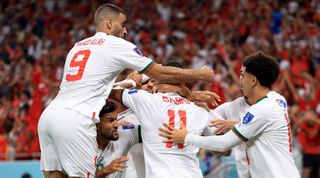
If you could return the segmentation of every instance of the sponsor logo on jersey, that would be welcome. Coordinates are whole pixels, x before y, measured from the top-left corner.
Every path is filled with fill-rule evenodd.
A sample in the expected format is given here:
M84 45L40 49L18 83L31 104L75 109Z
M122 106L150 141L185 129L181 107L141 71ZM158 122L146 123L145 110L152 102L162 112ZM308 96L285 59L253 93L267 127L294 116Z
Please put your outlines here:
M128 91L128 94L133 94L138 92L138 90L132 90Z
M141 52L137 47L133 49L138 55L143 56L142 52Z
M132 124L128 124L130 125L126 125L122 126L123 131L124 130L128 130L133 129L136 127Z
M254 117L254 115L249 112L247 112L243 119L242 123L245 124L247 124L251 122Z
M287 107L287 105L285 101L281 99L277 99L276 101L280 106L281 108L286 109Z

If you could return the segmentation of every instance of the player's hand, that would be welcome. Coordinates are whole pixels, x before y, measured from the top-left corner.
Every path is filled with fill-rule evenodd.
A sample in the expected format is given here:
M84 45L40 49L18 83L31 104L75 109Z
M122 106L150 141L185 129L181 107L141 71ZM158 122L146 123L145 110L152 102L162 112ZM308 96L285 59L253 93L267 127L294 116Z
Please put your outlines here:
M163 127L158 130L160 131L159 135L165 138L167 139L162 141L165 143L172 143L170 142L177 143L182 143L183 145L186 136L188 133L188 132L183 122L180 122L180 129L177 129L165 123L163 123Z
M202 78L202 81L210 83L208 82L211 82L214 78L214 71L210 68L207 66L205 66L200 69L200 70Z
M217 128L215 132L214 133L214 134L219 135L219 134L223 134L233 128L238 122L236 121L227 120L217 119L213 119L215 120L211 120L209 124L209 127L215 127Z
M124 80L120 82L114 83L113 85L113 89L132 89L136 88L137 85L136 82L130 79L125 79L127 80Z
M196 101L195 103L196 105L205 109L209 112L211 110L208 105L208 104L204 102L200 102Z
M129 74L128 73L127 79L131 79L131 80L135 81L135 82L137 86L137 88L140 88L142 85L141 81L142 83L142 75L140 74L136 71L135 71L133 72Z
M127 156L122 156L114 160L107 166L102 169L101 169L105 175L107 175L117 171L122 172L124 171L124 167L125 168L128 166L124 163L129 160Z
M205 91L193 91L191 92L192 98L196 101L200 101L200 102L202 101L210 103L214 106L218 106L221 101L221 100L220 96L213 92L207 90Z

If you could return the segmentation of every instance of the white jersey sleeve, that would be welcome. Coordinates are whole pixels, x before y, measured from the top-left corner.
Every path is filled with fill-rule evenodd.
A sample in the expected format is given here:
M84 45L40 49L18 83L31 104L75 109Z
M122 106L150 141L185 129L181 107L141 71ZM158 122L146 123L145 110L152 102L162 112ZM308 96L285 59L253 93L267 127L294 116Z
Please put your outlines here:
M240 116L244 114L246 109L250 107L246 102L243 96L236 99L236 100L229 102L224 103L219 106L213 110L210 111L211 119L220 119L237 121L241 121Z
M120 38L115 37L111 37L118 40L112 40L115 42L109 46L113 49L111 50L115 55L115 62L117 62L123 69L127 68L129 69L133 69L140 72L144 72L151 67L154 63L151 59L144 57L137 47L133 44L132 43ZM146 66L146 61L148 61L147 64Z
M227 120L228 118L227 112L231 109L230 107L231 103L230 105L231 102L228 102L224 103L219 106L215 109L210 111L209 113L211 117L211 120L218 119L220 119Z
M263 104L259 103L256 104L251 106L247 111L241 122L235 125L232 130L240 139L246 142L247 141L255 137L261 133L267 128L270 123L267 117L265 117L272 113L272 108L269 104L271 99L267 98L263 99L265 100L269 100L269 102L267 102L259 101L266 104L266 106L263 106Z

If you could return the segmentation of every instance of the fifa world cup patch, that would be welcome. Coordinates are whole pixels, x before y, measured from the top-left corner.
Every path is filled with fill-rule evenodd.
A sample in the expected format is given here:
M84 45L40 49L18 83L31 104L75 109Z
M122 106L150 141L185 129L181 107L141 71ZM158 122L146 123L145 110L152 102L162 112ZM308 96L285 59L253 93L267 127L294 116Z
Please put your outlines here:
M133 49L138 55L143 56L142 52L141 52L137 47Z
M132 90L128 91L128 94L133 94L138 92L138 90Z
M281 108L286 109L287 107L287 105L285 101L281 99L277 99L276 101L280 106Z
M243 119L242 123L245 124L247 124L251 122L254 117L254 115L249 112L247 112Z

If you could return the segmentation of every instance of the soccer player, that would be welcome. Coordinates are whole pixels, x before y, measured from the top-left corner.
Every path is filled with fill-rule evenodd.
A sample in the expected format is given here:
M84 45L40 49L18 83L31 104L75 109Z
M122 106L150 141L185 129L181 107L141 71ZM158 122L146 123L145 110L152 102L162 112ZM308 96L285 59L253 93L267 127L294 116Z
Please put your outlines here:
M158 129L163 121L173 126L178 127L180 126L180 121L187 125L190 131L196 135L200 135L204 133L209 134L211 133L208 126L209 118L208 112L204 109L197 106L183 97L176 93L178 85L162 84L158 84L158 93L151 94L151 93L141 90L124 90L121 94L118 90L115 94L115 98L123 103L127 107L131 108L136 115L140 123L143 143L143 149L145 158L146 174L146 178L175 178L179 177L188 178L202 177L201 171L199 167L199 163L196 155L199 149L196 147L189 145L166 143L167 144L162 143L161 138L158 134Z
M279 67L277 61L273 58L262 53L258 53L247 57L244 62L241 71L240 83L244 95L247 99L249 103L255 103L246 110L241 123L235 125L232 130L221 136L215 136L203 137L189 133L183 125L181 129L176 129L169 125L165 124L166 128L161 128L160 135L166 137L165 143L170 142L191 144L191 145L210 150L218 151L222 152L228 150L242 142L246 143L248 155L250 173L253 178L288 178L286 177L296 178L300 177L299 173L292 157L292 144L290 126L287 114L279 104L266 96L271 90L271 85L277 80L279 73Z
M140 129L139 122L136 116L130 108L121 112L118 115L115 108L115 104L111 102L107 102L100 112L100 122L97 126L97 139L99 147L99 156L97 160L98 171L97 172L96 177L105 177L107 174L109 178L117 178L126 177L131 178L139 176L139 178L143 178L145 174L144 169L144 157L142 149L142 144L137 144L142 141L140 135L139 131ZM142 77L142 85L140 89L153 93L154 91L154 80L149 78L143 74ZM132 88L133 86L131 84L130 79L126 79L126 80L116 83L113 88L122 89L126 87ZM116 120L120 122L124 121L132 123L128 125L119 128L119 135L114 136L111 132L117 133L118 125ZM114 161L124 161L120 163L123 165L117 165L119 166L114 168L117 172L110 174L112 165ZM128 154L129 160L122 157ZM128 161L126 165L123 162ZM115 158L119 158L115 160Z
M246 111L251 105L246 99L246 97L240 97L233 101L224 103L219 106L213 110L210 111L212 118L210 126L216 127L215 134L222 134L232 129L237 123L241 122L242 118ZM249 170L250 165L249 164L247 154L247 148L245 143L241 143L233 148L232 149L235 156L236 166L237 168L238 178L250 178L251 176ZM283 109L287 114L287 103L284 97L278 93L274 91L270 91L267 95L268 98L277 102Z
M124 11L118 7L112 4L104 4L97 9L94 16L94 20L96 27L96 34L75 44L68 54L65 63L63 76L58 95L43 112L39 120L38 129L41 152L41 168L44 172L44 177L94 177L96 171L95 162L98 146L96 140L96 128L95 123L99 122L97 114L105 103L105 101L109 94L116 78L124 69L128 68L145 73L149 76L157 80L175 83L182 81L193 81L198 80L211 81L214 75L212 70L207 67L197 70L185 70L172 67L168 67L154 63L151 59L144 57L135 45L123 39L127 33L126 26L126 15Z
M140 143L133 145L130 149L128 155L129 159L127 163L128 167L124 170L123 175L124 178L144 178L145 176L145 165L143 147L142 143ZM140 123L136 116L130 108L121 113L120 117L117 119L121 120L125 120L133 123L136 128L138 124L140 127ZM149 78L143 74L142 77L142 85L140 89L140 90L144 90L150 93L154 93L155 91L155 80Z
M96 178L103 178L107 176L110 178L121 178L122 173L126 167L125 162L129 160L126 156L130 148L134 145L138 143L141 138L139 138L139 131L138 127L125 126L118 128L119 124L117 120L118 114L115 103L107 101L99 113L100 121L97 125L97 141L99 146L98 153L97 165L97 169Z

